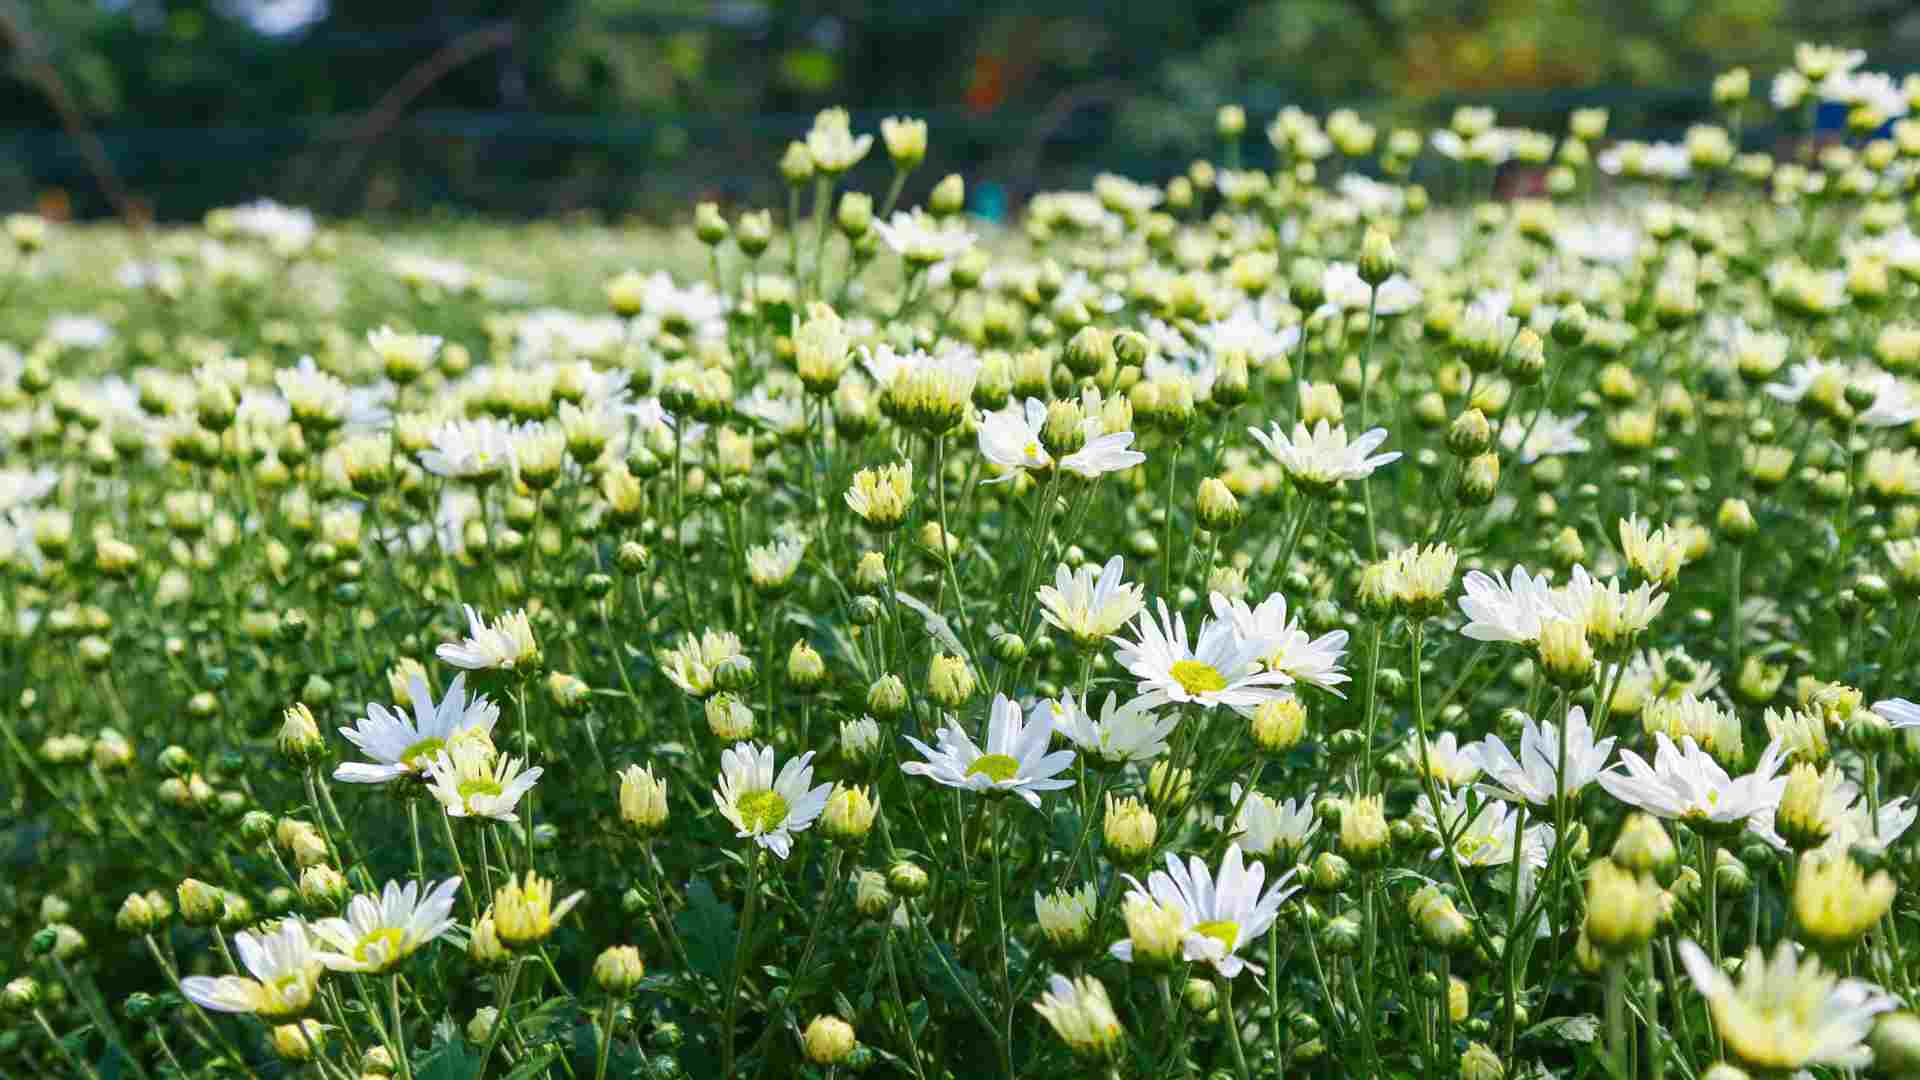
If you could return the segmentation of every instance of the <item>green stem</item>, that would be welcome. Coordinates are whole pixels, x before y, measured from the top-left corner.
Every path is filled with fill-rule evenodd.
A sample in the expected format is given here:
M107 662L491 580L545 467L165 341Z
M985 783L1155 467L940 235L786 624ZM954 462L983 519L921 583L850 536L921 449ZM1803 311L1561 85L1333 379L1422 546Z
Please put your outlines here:
M1242 1080L1250 1080L1250 1073L1243 1048L1239 1022L1234 1008L1232 996L1232 980L1223 976L1216 979L1219 990L1219 1009L1222 1022L1226 1029L1237 1076Z

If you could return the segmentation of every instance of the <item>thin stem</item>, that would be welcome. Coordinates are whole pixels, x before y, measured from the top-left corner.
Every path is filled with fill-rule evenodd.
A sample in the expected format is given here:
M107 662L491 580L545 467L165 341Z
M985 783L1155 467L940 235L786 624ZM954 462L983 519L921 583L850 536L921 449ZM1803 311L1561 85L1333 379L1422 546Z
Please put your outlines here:
M1237 1076L1242 1080L1249 1080L1250 1074L1244 1051L1239 1024L1232 997L1232 980L1223 976L1216 979L1219 990L1219 1009L1222 1022L1226 1029Z

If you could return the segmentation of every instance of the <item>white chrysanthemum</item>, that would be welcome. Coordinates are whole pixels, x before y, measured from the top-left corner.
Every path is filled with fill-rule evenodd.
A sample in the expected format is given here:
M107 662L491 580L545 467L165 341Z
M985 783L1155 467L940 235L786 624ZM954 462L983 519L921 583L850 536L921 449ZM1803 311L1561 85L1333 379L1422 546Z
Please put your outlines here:
M724 667L746 662L742 644L737 635L727 631L706 629L697 637L690 632L684 635L678 645L660 652L659 661L662 672L680 689L691 696L703 698L714 692L716 675Z
M1530 717L1525 720L1517 759L1498 736L1490 734L1464 751L1473 756L1484 776L1477 790L1501 799L1546 806L1563 792L1571 797L1608 770L1607 761L1616 740L1610 737L1596 741L1583 708L1576 705L1569 711L1564 731L1552 722L1537 723Z
M329 951L320 952L319 959L330 970L376 974L391 970L423 946L453 927L452 910L461 879L453 876L422 892L422 882L389 881L378 898L367 894L357 895L349 902L345 918L331 917L312 924L312 932Z
M435 652L441 661L466 669L495 669L512 670L538 664L540 651L533 636L529 620L524 610L509 612L490 624L486 623L470 605L464 605L469 624L469 634L462 642L441 644Z
M1097 570L1089 563L1071 571L1063 564L1057 566L1054 585L1040 587L1037 594L1045 621L1082 644L1100 641L1119 631L1144 608L1144 585L1124 581L1124 561L1116 554Z
M1287 353L1297 344L1301 331L1298 325L1273 329L1261 318L1253 304L1242 304L1226 319L1213 322L1197 329L1196 336L1200 344L1216 358L1234 354L1244 355L1251 365L1259 365Z
M349 388L342 380L318 368L311 356L303 356L297 367L276 372L275 381L292 416L324 429L343 423L351 406L352 400Z
M432 435L432 448L419 452L421 466L432 474L450 479L480 481L498 478L514 466L514 427L489 417L475 420L451 420L437 428Z
M1046 421L1047 409L1045 403L1029 397L1022 405L1011 405L999 411L981 414L978 426L978 445L981 456L1000 470L999 475L986 480L988 484L1011 481L1027 470L1043 470L1053 466L1053 458L1041 444L1041 433Z
M1577 433L1587 415L1584 411L1564 418L1544 410L1533 423L1531 432L1521 423L1506 423L1501 426L1499 436L1501 445L1525 464L1531 464L1545 457L1587 453L1591 444Z
M1652 765L1632 750L1622 750L1623 772L1602 773L1597 779L1608 792L1621 801L1663 818L1728 827L1745 827L1777 807L1787 781L1777 774L1783 761L1778 743L1769 744L1753 772L1734 779L1689 736L1678 746L1663 732L1656 732L1656 755Z
M1385 428L1373 428L1350 442L1344 426L1334 426L1322 419L1310 432L1305 424L1296 423L1290 437L1276 420L1267 433L1250 427L1249 432L1282 467L1295 482L1309 489L1324 490L1341 481L1367 478L1378 468L1401 458L1401 452L1371 453L1389 437Z
M1740 967L1739 984L1718 968L1696 943L1683 939L1679 950L1691 980L1708 1003L1716 1029L1734 1056L1749 1067L1784 1073L1814 1065L1856 1069L1870 1064L1873 1054L1864 1043L1877 1014L1897 1008L1897 1001L1872 984L1827 973L1813 956L1799 957L1796 944L1783 938L1769 960L1757 946L1750 949Z
M1088 710L1087 703L1077 701L1069 690L1055 700L1043 700L1032 706L1035 713L1044 710L1052 727L1088 755L1110 765L1147 762L1165 753L1167 738L1177 726L1178 716L1163 716L1137 698L1119 706L1117 694L1110 692L1097 719Z
M1152 872L1145 887L1129 876L1133 894L1141 894L1167 908L1184 913L1185 931L1181 952L1187 961L1208 963L1222 976L1231 979L1245 969L1260 974L1264 970L1236 955L1245 945L1258 940L1272 924L1281 905L1297 889L1287 886L1294 873L1290 870L1263 891L1266 871L1261 861L1245 862L1240 844L1234 843L1228 847L1217 878L1197 855L1184 865L1174 853L1166 854L1166 870ZM1111 945L1110 954L1123 961L1132 962L1132 942L1124 939Z
M1087 976L1071 981L1057 974L1050 976L1048 989L1034 1007L1075 1054L1089 1060L1109 1058L1125 1035L1104 986L1096 977Z
M1094 480L1109 473L1123 471L1146 462L1146 454L1130 449L1135 434L1130 431L1100 433L1094 429L1099 426L1098 418L1090 418L1082 425L1089 437L1084 446L1079 450L1060 459L1058 463L1060 468L1087 480Z
M1668 597L1651 582L1645 582L1633 589L1623 591L1616 579L1598 580L1582 566L1575 565L1567 584L1551 591L1547 600L1556 616L1581 624L1595 645L1613 645L1628 641L1647 629L1665 608Z
M1481 802L1476 811L1465 790L1442 794L1438 815L1425 794L1417 798L1412 814L1415 825L1436 840L1442 838L1442 825L1452 838L1453 855L1463 865L1486 868L1511 864L1515 855L1515 814L1525 814L1524 810L1496 800ZM1519 838L1526 871L1534 871L1545 867L1555 834L1552 826L1543 823L1523 827ZM1435 847L1429 853L1429 858L1438 859L1446 854L1445 848Z
M1240 803L1244 794L1244 802L1232 826L1232 837L1250 855L1257 857L1272 855L1291 857L1302 850L1320 826L1315 810L1313 793L1309 792L1300 799L1275 800L1257 791L1246 792L1236 783L1230 787L1230 801Z
M1425 771L1441 784L1455 786L1472 783L1480 775L1481 767L1477 757L1470 748L1461 746L1455 732L1448 731L1426 740L1424 761L1418 734L1409 738L1408 755L1416 769Z
M1284 595L1274 592L1257 606L1249 607L1243 600L1228 598L1215 592L1210 599L1216 618L1231 623L1242 638L1267 640L1272 643L1269 652L1261 658L1268 670L1284 675L1292 682L1309 684L1344 697L1338 686L1351 680L1340 666L1349 637L1346 630L1335 630L1314 639L1300 626L1298 618L1290 615Z
M749 839L784 860L790 853L792 835L806 830L824 812L832 785L812 786L811 750L787 761L776 776L774 748L742 742L722 753L721 772L714 796L721 814L736 827L738 838Z
M233 938L240 962L252 978L233 975L215 977L191 976L181 979L181 993L196 1004L210 1010L233 1013L250 1013L273 1019L299 1015L311 1005L319 977L325 969L313 946L306 924L296 918L288 918L264 933L240 931Z
M452 744L468 739L486 743L499 716L499 708L483 695L465 696L464 673L455 677L441 701L436 704L424 679L416 673L407 684L413 712L412 719L379 703L368 703L365 715L352 727L341 727L339 732L372 762L343 762L334 770L333 779L356 783L383 783L408 775L423 774L432 758Z
M487 818L505 822L513 822L520 799L531 790L544 771L541 767L522 769L523 760L496 753L488 744L470 740L456 742L430 759L427 767L430 793L438 800L449 817Z
M1463 594L1458 602L1459 608L1470 620L1461 630L1464 636L1477 641L1531 644L1537 642L1544 620L1560 617L1552 601L1552 587L1546 574L1532 575L1524 567L1514 566L1506 582L1477 570L1469 572L1463 579Z
M946 786L985 793L1017 794L1036 809L1040 806L1039 793L1070 788L1074 781L1058 777L1073 764L1074 752L1066 750L1048 752L1053 729L1051 710L1037 710L1031 719L1023 718L1018 702L997 694L990 708L985 749L976 744L956 722L945 725L936 732L936 746L930 746L911 736L904 736L925 761L904 763L901 767L907 774L924 776Z
M975 236L957 221L943 222L920 210L895 212L889 221L875 221L872 227L886 245L909 263L929 265L956 258L971 249L975 242Z
M1208 708L1223 706L1246 710L1284 694L1289 676L1260 668L1260 658L1272 650L1274 642L1264 638L1244 638L1229 620L1207 620L1202 624L1197 640L1190 644L1184 616L1171 614L1164 600L1158 600L1158 618L1143 612L1135 623L1135 641L1114 637L1118 661L1135 677L1144 700L1156 705L1164 702L1191 703Z

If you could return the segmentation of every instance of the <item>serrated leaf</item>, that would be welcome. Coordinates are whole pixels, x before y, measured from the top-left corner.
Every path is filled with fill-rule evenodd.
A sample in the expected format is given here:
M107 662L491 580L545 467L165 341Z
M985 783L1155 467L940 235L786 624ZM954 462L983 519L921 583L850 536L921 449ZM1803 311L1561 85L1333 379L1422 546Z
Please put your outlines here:
M674 921L685 946L689 964L699 973L718 981L729 971L733 962L737 943L736 915L733 907L719 899L708 882L697 878L687 888L687 906Z

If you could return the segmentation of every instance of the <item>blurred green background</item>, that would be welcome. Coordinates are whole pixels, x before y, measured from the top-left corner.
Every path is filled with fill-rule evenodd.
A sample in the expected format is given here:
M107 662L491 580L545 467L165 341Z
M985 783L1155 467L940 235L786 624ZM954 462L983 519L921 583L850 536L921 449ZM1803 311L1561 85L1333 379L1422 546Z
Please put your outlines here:
M1904 73L1920 61L1920 7L1909 0L1271 0L1261 3L1116 0L905 0L895 3L794 3L761 0L0 0L7 91L0 94L0 207L87 218L114 209L96 174L107 164L136 212L173 220L262 194L340 214L667 214L693 196L764 202L774 193L773 156L825 104L847 104L866 130L893 111L930 119L934 145L922 184L959 169L991 200L1083 180L1099 168L1162 176L1210 149L1212 108L1225 101L1246 103L1258 124L1285 103L1319 110L1350 103L1387 122L1436 122L1459 100L1500 104L1503 122L1553 124L1570 104L1613 106L1616 133L1670 134L1705 114L1709 73L1739 63L1766 75L1804 38L1867 47L1870 66Z

